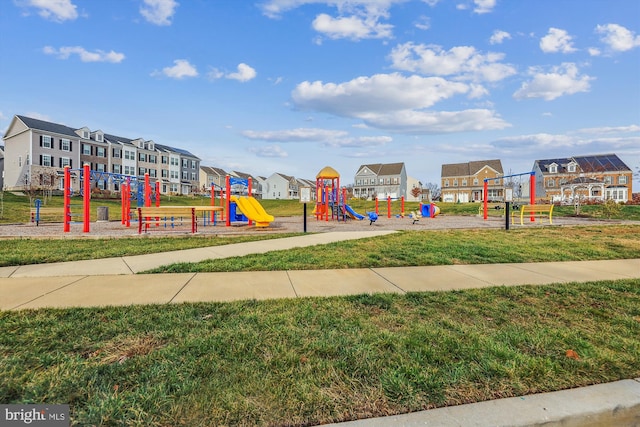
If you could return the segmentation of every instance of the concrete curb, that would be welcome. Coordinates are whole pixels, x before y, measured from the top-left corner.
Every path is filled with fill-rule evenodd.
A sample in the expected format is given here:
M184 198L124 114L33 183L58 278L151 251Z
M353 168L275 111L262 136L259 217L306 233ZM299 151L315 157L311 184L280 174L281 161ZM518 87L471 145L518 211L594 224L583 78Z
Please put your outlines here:
M343 427L376 427L399 426L407 427L428 426L451 427L496 427L500 426L523 427L527 426L564 427L593 427L600 426L635 427L640 426L640 379L628 379L615 382L590 386L574 389L516 397L442 408L395 416L360 420L328 425Z

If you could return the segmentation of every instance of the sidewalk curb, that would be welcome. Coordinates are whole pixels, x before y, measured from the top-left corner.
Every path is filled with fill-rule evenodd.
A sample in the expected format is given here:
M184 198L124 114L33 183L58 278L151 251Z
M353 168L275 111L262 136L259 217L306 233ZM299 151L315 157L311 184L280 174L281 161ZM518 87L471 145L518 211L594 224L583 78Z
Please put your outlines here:
M427 426L450 427L531 427L535 426L554 427L595 427L599 426L634 427L640 426L640 378L566 390L544 393L441 408L401 415L353 421L327 425L338 427L376 427L397 426L410 427Z

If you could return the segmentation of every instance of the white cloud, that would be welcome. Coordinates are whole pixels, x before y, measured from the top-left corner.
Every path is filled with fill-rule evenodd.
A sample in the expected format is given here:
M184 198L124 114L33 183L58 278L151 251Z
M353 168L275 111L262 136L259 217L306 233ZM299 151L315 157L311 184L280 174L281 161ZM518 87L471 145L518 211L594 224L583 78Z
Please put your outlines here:
M344 137L348 135L345 131L321 129L317 128L298 128L294 129L273 131L259 131L247 130L240 133L249 139L281 142L306 142L310 141L321 142L328 140Z
M504 40L509 39L511 39L511 35L508 32L500 30L495 30L489 40L490 44L501 44Z
M387 38L391 37L393 26L388 24L382 24L374 20L365 19L355 16L334 18L326 14L320 14L314 20L312 24L313 28L320 33L332 39L337 39L346 38L356 40L371 38Z
M206 75L210 80L214 80L223 78L245 82L251 80L255 78L257 74L255 69L244 63L240 63L237 67L237 71L232 73L226 73L216 68L212 68L210 72ZM280 83L277 80L275 84Z
M554 53L558 52L567 53L575 52L577 50L573 47L572 38L565 30L554 28L552 26L546 36L542 37L540 41L540 47L543 52L548 53Z
M493 111L485 109L471 109L459 111L433 111L403 110L386 113L367 113L360 115L364 122L370 126L397 132L412 134L435 134L503 129L511 126L501 118Z
M494 7L496 6L496 0L474 0L475 8L474 7L474 12L478 14L482 14L492 12Z
M197 69L187 60L183 59L178 59L173 61L175 65L171 67L167 67L163 68L161 72L155 71L151 74L154 76L163 75L167 77L177 79L181 79L189 77L197 77L198 73Z
M268 146L257 147L253 147L248 150L253 153L258 157L279 158L284 158L288 157L288 153L281 148L280 146L276 145L266 145Z
M403 76L397 73L391 74L379 74L369 77L359 77L347 82L338 84L306 81L297 85L292 94L293 101L300 108L323 111L338 115L356 117L363 112L382 112L390 110L396 110L420 108L428 108L438 102L456 95L468 93L469 88L466 84L448 81L438 77Z
M580 75L577 66L573 63L566 63L552 68L551 72L547 73L541 72L534 68L530 70L530 74L534 77L531 81L523 83L520 89L513 94L514 99L542 98L548 101L553 100L561 96L574 94L580 92L586 92L590 90L590 81L595 79L587 75Z
M271 18L278 18L285 12L305 5L316 4L323 4L336 8L338 13L336 18L326 14L318 14L312 23L312 27L322 35L331 39L345 39L357 40L373 38L392 38L392 25L379 22L389 17L389 9L395 4L403 3L410 0L270 0L260 5L264 14ZM322 39L316 39L315 44L321 44Z
M342 138L331 140L326 141L325 145L336 148L362 148L360 147L369 148L375 146L380 146L385 145L393 141L392 137L387 136L366 136L362 137L356 137Z
M622 26L615 24L607 24L605 25L598 25L596 28L596 32L603 35L601 41L614 51L626 51L634 48L640 46L640 35L636 36L635 33Z
M473 46L462 46L454 47L447 51L436 45L419 45L409 42L395 47L389 56L392 62L392 67L401 70L415 72L425 75L456 76L460 79L495 82L515 74L516 70L513 66L499 62L504 58L504 54L490 52L486 54L479 53Z
M88 51L82 47L78 46L67 46L56 49L50 46L45 46L42 51L48 55L54 55L61 59L67 59L74 54L78 56L82 62L101 62L120 63L125 59L125 55L122 53L118 53L112 50L108 52L105 52L101 50L97 50L93 52Z
M508 124L489 110L470 110L455 112L433 112L424 110L441 101L462 94L466 94L475 89L463 83L448 81L439 77L403 76L395 72L394 74L380 74L369 77L360 77L344 83L301 82L292 93L292 99L298 108L325 112L339 116L360 119L368 126L408 133L434 133L505 128Z
M429 17L425 16L420 16L415 24L414 23L415 27L421 30L427 30L431 28L431 22Z
M640 133L640 125L630 125L628 126L609 127L587 128L579 129L575 132L582 133L598 135L610 134L633 133Z
M237 72L228 74L227 73L226 78L240 81L241 82L245 82L251 80L256 77L257 73L253 68L246 64L240 63L237 67Z
M171 25L171 20L179 4L176 0L143 0L144 5L140 7L140 14L149 22L156 25L165 26Z
M591 47L587 49L590 56L600 56L602 52L597 48Z
M38 14L45 19L57 22L62 22L68 20L74 20L78 17L77 8L72 2L71 0L26 0L23 4L28 7L32 7L38 9Z
M326 146L337 148L344 148L381 146L391 142L392 138L388 136L372 136L352 137L345 131L314 128L298 128L274 131L259 131L247 130L240 133L251 140L261 140L271 142L293 143L316 142L320 143Z

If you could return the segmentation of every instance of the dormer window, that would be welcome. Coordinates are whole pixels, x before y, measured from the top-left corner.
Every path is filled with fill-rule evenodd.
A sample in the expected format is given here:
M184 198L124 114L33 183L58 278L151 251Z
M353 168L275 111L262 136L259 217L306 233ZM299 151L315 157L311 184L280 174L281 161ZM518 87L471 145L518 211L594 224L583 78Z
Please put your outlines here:
M89 132L87 131L83 131L83 138L88 139L89 139Z
M96 137L96 141L101 142L103 141L103 136L101 134L97 134Z
M558 172L558 168L557 164L551 164L548 169L549 171L549 173L556 173Z
M572 163L574 162L567 164L567 171L571 173L575 173L576 171L576 163Z

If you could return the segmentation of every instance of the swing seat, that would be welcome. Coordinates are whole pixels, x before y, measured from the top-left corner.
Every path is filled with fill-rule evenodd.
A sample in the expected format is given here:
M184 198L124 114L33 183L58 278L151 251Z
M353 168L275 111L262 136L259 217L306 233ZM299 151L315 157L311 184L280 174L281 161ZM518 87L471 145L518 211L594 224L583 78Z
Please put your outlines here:
M367 215L370 221L370 225L371 225L378 219L378 215L374 212L366 212Z

